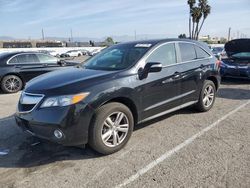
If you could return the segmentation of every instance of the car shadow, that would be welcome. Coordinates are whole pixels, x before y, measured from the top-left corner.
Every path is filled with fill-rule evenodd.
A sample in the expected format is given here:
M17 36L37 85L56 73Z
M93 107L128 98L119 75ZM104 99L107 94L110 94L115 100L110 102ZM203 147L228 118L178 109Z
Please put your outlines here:
M11 132L10 135L3 138L0 137L0 168L27 168L40 166L53 163L58 161L75 160L84 160L103 157L104 156L98 153L93 150L87 145L83 148L75 147L65 147L61 145L50 142L37 138L31 136L21 131L17 126L14 120L14 116L11 116L0 120L0 126L1 128L0 133L1 136L5 130ZM140 129L165 119L172 116L175 113L172 113L161 117L147 122L136 125L134 131L140 130ZM176 112L185 114L194 113L194 110L191 108L187 108Z
M87 145L85 149L74 147L65 147L61 145L53 143L31 136L26 133L22 132L17 126L15 122L13 117L8 117L0 120L0 126L1 128L0 135L4 135L3 131L12 131L6 136L0 137L0 167L9 168L26 168L44 165L56 162L56 161L71 160L78 160L101 157L101 155L92 150ZM12 127L7 129L7 126Z
M223 85L249 85L250 83L250 79L238 78L229 78L225 77L227 78L222 78L221 83Z
M250 80L244 79L227 78L223 78L222 82L220 83L223 85L231 86L238 85L249 85L249 87L248 89L229 87L224 88L220 88L217 97L220 98L236 100L249 100L250 98Z

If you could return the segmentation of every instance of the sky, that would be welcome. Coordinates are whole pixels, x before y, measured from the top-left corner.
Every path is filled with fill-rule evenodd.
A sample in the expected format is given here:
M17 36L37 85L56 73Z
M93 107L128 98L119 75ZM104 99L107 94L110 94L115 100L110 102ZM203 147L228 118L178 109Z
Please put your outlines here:
M45 36L62 37L69 37L71 28L73 33L74 37L93 37L116 36L129 35L133 36L136 30L136 34L162 35L169 37L177 37L180 33L184 33L188 34L188 16L189 8L187 5L187 0L0 0L0 36L8 36L16 38L41 38L42 34L41 30L44 30ZM228 32L228 28L232 27L232 35L234 38L243 34L250 38L250 0L209 0L212 10L206 21L202 30L201 35L206 35L222 37L226 37Z

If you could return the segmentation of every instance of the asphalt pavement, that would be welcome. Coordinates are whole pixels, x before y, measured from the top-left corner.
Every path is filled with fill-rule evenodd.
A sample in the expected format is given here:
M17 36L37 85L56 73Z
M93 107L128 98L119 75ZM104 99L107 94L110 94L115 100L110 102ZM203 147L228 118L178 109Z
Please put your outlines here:
M125 148L114 154L107 156L99 155L88 147L84 149L72 147L65 147L36 139L23 133L16 125L13 116L20 93L14 94L0 94L0 188L13 187L23 188L46 187L60 188L81 187L100 187L104 188L117 187L230 187L250 187L250 102L250 81L228 79L223 81L214 106L211 111L204 113L199 113L190 107L136 126L133 135Z

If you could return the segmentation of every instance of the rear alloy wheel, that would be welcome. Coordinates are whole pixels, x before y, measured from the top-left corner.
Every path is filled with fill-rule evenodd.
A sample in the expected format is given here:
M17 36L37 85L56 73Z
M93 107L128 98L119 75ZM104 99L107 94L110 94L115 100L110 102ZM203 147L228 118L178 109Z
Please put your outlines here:
M125 105L118 103L113 102L107 104L103 106L98 109L95 116L90 128L89 141L90 146L95 150L100 153L105 154L110 154L115 152L119 150L125 146L129 139L132 133L134 124L133 120L133 116L130 110Z
M211 109L215 101L216 93L216 88L213 82L209 80L206 80L204 83L202 90L200 94L199 101L196 105L196 107L199 111L204 112L205 112Z
M14 75L8 75L4 77L1 82L1 86L2 90L6 93L15 93L21 90L23 86L23 82L22 81L18 76Z

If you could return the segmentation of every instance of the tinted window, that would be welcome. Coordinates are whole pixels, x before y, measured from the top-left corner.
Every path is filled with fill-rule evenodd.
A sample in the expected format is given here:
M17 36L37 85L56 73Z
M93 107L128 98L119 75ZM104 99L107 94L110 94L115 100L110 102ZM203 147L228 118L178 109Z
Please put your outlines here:
M157 49L150 55L146 61L147 62L157 62L162 63L163 66L171 65L176 63L176 57L175 46L172 42L172 44L166 44L162 46Z
M12 58L11 58L9 62L9 64L17 64L18 62L18 60L16 56Z
M181 60L182 62L194 60L196 59L196 54L195 49L193 44L185 43L179 43L180 50L181 56Z
M205 51L199 47L197 46L195 46L195 48L197 56L198 59L210 57L210 55Z
M23 55L18 55L17 57L20 64L25 63L39 63L39 61L37 57L35 56L37 55L31 54L21 54Z
M56 64L58 60L56 57L51 56L44 54L37 54L37 56L40 62L43 63L47 63L50 64L48 63Z
M135 64L149 49L148 47L138 47L135 45L119 44L121 45L115 45L106 49L102 51L98 54L89 59L83 66L88 69L105 70L120 70L125 69Z

